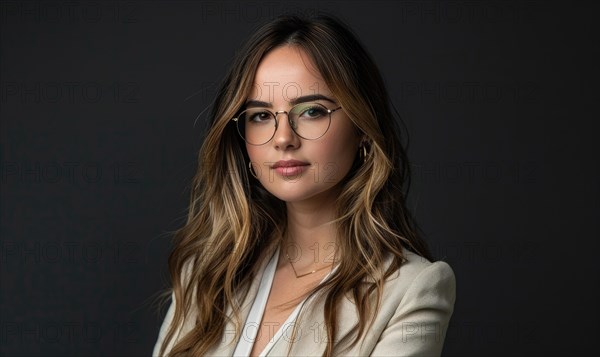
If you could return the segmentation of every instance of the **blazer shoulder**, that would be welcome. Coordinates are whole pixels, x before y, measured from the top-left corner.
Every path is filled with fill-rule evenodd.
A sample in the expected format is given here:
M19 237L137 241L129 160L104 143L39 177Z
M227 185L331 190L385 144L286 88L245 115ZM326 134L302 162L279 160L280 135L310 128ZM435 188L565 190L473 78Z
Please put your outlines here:
M380 314L381 328L373 331L373 336L365 347L364 354L382 356L411 356L415 355L440 356L448 324L453 312L456 295L454 273L450 265L442 261L432 262L412 252L408 252L404 255L407 259L388 282L384 288L384 295L388 297L383 302Z
M387 292L400 298L400 302L413 295L421 296L426 295L442 295L453 304L455 299L456 281L455 275L453 270L449 264L443 261L438 261L432 262L421 256L413 252L407 250L405 254L406 260L397 271L392 274L386 282Z
M432 275L444 279L454 279L455 277L453 269L451 268L449 264L443 261L438 261L432 262L425 258L411 251L405 250L405 256L406 260L398 270L395 276L405 280L414 280L422 274Z

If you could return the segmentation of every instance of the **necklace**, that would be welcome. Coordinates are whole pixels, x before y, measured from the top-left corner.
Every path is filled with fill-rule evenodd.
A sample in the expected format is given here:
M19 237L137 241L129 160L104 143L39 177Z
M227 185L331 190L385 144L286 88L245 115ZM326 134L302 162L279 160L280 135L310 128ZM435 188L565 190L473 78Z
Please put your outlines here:
M315 270L310 271L310 272L299 275L297 273L290 258L288 254L286 252L286 256L288 260L297 279L301 278L305 276L306 276L333 266L333 263L329 265L319 268Z

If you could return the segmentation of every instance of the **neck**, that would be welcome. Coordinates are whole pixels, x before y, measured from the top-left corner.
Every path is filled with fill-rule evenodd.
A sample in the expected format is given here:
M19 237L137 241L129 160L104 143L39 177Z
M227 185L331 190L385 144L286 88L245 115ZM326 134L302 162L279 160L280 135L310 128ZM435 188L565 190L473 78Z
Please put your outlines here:
M317 266L328 265L332 263L336 249L337 233L336 224L332 222L335 217L335 195L332 199L297 203L287 203L287 228L282 247L282 255L287 262L286 252L294 263L294 265L303 269L316 265Z

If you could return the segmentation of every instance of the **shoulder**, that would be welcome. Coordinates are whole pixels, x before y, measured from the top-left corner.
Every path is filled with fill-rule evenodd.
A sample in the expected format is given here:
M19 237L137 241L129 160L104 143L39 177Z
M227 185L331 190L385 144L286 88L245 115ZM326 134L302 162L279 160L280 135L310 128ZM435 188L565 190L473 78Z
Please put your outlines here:
M456 280L454 272L448 263L441 261L431 262L425 258L411 251L405 250L405 256L406 260L385 282L383 295L384 299L391 299L392 304L402 305L418 302L423 304L423 299L444 299L448 305L453 306L455 300ZM388 264L392 258L388 257Z
M405 287L413 289L421 287L426 288L427 286L434 287L438 289L451 290L455 289L455 275L453 270L448 263L441 261L431 262L425 258L411 251L405 250L405 256L406 260L394 274L387 280L386 285L401 287Z
M405 251L406 262L386 280L383 291L381 310L379 315L381 328L374 337L374 347L372 351L373 355L398 355L398 351L402 351L399 355L411 355L415 354L432 355L440 355L448 324L453 312L456 295L456 281L454 273L450 265L442 261L432 262L410 251Z

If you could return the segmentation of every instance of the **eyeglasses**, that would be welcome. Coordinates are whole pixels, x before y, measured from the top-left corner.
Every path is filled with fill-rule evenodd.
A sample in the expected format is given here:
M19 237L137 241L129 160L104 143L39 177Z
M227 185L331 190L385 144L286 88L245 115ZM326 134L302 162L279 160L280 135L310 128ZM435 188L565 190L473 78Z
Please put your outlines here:
M236 122L237 130L239 134L245 142L251 145L262 145L267 143L273 138L278 127L277 115L283 113L287 114L290 126L296 135L304 139L313 140L320 138L328 131L331 121L331 114L335 111L341 109L341 106L334 109L328 109L324 105L313 102L308 103L300 103L291 108L289 112L285 111L281 111L273 112L265 108L250 108L243 111L235 118L231 119Z

